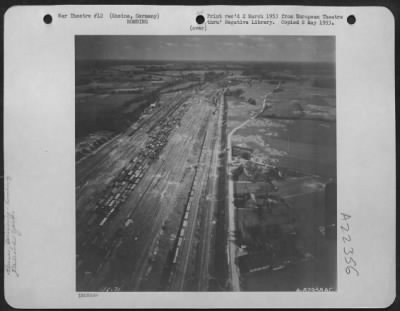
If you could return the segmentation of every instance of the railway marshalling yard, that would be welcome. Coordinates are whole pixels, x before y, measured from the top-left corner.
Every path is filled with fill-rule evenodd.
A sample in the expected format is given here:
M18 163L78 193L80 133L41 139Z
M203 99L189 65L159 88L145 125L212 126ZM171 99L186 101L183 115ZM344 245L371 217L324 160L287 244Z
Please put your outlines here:
M244 74L245 66L237 65L232 69L187 71L189 81L183 78L185 71L162 70L151 73L157 78L151 83L144 79L129 83L130 77L112 78L122 80L115 85L103 84L109 90L99 95L98 85L82 88L79 98L87 96L88 90L95 93L87 103L103 102L103 108L115 98L136 98L118 104L116 109L139 110L138 114L126 126L110 132L108 119L113 112L107 109L103 120L97 112L97 121L107 126L86 141L84 135L80 136L76 168L76 282L78 291L207 291L288 289L287 284L297 283L284 275L295 269L292 275L309 280L303 274L314 274L312 268L297 268L305 262L323 270L337 246L325 238L327 231L324 208L324 186L334 177L334 150L330 145L336 141L330 136L313 137L317 126L322 133L334 131L334 89L316 84L312 75L256 75L252 72ZM316 155L322 152L333 155L311 172L306 171L315 168ZM303 282L307 286L333 283L329 275L328 280ZM303 132L312 137L303 143ZM148 98L142 94L138 97L136 92L148 92ZM79 132L96 132L82 127ZM333 167L328 173L320 174L327 167ZM301 237L296 242L292 234ZM128 70L117 73L123 76ZM118 89L117 94L109 89ZM193 75L204 78L193 79Z
M208 275L208 258L213 254L211 235L214 235L212 223L216 224L215 213L216 179L222 123L223 106L220 101L221 93L210 84L200 89L173 93L161 97L159 103L148 116L113 139L77 164L77 248L78 290L191 290L207 290L209 279L202 277ZM198 257L201 252L207 256Z

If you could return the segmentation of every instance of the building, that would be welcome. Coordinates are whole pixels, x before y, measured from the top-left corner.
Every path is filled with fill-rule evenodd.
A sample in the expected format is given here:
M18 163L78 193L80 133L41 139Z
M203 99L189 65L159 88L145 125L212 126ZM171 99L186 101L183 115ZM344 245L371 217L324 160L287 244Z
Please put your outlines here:
M253 152L253 149L239 146L232 146L232 156L235 157L243 157L243 154L246 157L251 156Z

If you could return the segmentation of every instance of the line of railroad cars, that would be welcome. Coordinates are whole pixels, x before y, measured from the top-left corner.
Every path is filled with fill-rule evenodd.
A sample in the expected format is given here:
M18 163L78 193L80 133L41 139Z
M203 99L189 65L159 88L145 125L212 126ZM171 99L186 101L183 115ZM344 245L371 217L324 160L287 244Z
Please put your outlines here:
M180 111L179 115L174 117L168 117L166 121L161 125L156 127L155 131L149 135L150 140L146 146L144 150L144 155L151 159L156 159L158 155L164 147L168 142L169 135L174 128L180 125L180 121L184 111Z
M102 219L98 226L103 226L111 217L115 216L119 209L121 204L127 200L129 194L136 186L143 176L150 164L149 159L155 159L168 142L168 138L172 130L179 124L185 110L180 110L177 116L168 116L165 122L149 135L149 140L146 144L145 148L140 152L138 156L131 160L128 167L123 168L117 178L107 187L103 196L98 202L96 206L96 214L102 218Z
M103 226L109 218L115 215L119 208L121 204L127 200L129 194L136 186L144 174L149 165L148 163L144 161L144 157L140 158L142 159L135 158L128 167L123 169L117 178L106 190L106 194L99 201L96 208L96 213L102 217L103 217L98 226Z

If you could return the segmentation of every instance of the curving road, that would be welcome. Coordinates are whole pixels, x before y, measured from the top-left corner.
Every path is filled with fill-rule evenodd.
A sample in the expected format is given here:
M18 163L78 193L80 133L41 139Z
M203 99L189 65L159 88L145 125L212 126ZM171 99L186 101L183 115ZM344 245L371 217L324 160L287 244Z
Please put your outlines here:
M238 130L243 127L252 120L255 119L265 110L267 102L268 97L272 95L274 90L280 89L281 81L275 88L275 89L265 95L264 101L261 109L256 115L252 116L247 120L233 129L231 131L228 135L227 138L228 165L227 166L229 183L228 188L228 220L227 249L229 273L231 285L233 291L240 291L239 270L238 266L236 264L235 260L237 252L237 246L235 242L235 234L236 228L235 217L234 194L234 185L232 177L230 173L230 165L232 162L232 137L234 133Z

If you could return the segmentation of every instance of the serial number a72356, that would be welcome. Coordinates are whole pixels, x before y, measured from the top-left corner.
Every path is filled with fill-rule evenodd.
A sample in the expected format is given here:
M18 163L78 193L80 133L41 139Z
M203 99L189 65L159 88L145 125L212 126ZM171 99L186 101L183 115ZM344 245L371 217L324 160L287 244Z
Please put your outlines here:
M348 276L353 274L357 276L360 274L358 269L356 260L354 258L354 249L351 234L351 227L350 225L351 215L345 213L341 213L341 225L340 227L342 240L344 245L343 247L343 251L345 263L345 271Z

